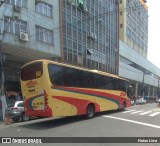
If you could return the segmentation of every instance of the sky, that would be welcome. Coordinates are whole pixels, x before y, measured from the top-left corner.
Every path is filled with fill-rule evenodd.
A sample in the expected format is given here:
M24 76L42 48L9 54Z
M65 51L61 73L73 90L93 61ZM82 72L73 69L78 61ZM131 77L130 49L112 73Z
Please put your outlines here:
M148 21L148 57L147 57L149 61L159 68L160 68L160 15L159 17L160 13L160 0L147 0L148 10L148 16L149 14Z

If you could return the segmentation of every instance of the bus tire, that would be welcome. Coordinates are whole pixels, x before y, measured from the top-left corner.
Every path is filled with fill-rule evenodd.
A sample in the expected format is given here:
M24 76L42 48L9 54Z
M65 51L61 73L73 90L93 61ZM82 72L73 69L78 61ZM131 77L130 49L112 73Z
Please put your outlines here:
M86 115L87 119L90 119L94 117L95 113L95 108L93 104L89 104L87 107L86 111Z
M123 102L121 110L124 111L126 107L126 102Z

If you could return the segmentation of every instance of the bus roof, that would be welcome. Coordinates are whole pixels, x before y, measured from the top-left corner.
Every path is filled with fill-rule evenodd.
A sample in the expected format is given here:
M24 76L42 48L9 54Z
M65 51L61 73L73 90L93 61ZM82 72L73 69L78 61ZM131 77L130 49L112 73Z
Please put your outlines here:
M119 78L118 79L129 81L127 79L119 77L120 76L109 73L97 70L84 68L83 67L75 66L70 64L58 62L53 61L51 60L42 59L38 60L35 60L27 63L21 67L21 69L24 68L24 67L36 62L43 62L50 63L58 65L60 65L68 67L77 69L86 71L95 73L108 76L115 78Z

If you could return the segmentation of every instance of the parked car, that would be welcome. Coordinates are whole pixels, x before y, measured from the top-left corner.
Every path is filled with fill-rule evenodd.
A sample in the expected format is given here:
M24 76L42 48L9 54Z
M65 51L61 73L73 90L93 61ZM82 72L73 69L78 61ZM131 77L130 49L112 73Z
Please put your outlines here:
M140 99L139 97L136 101L136 104L145 104L146 102L146 100L142 97Z
M156 103L160 103L160 98L156 98L156 102L155 100Z
M133 106L135 104L134 100L131 100L131 105Z
M19 101L11 100L12 101L8 101L7 105L8 103L8 108L6 110L6 114L11 117L12 120L16 122L18 122L21 118L22 120L23 121L27 121L31 118L25 114L24 109L24 102L23 101Z

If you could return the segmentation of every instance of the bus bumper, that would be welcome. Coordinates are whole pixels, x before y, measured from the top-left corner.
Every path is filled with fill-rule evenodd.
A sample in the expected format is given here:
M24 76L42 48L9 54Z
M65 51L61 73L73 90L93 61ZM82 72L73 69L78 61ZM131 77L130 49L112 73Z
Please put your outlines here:
M26 112L28 116L42 117L52 117L52 110L49 108L45 110L28 110L24 112Z

